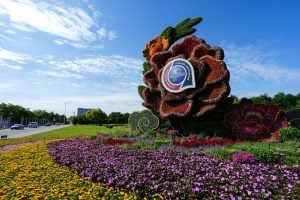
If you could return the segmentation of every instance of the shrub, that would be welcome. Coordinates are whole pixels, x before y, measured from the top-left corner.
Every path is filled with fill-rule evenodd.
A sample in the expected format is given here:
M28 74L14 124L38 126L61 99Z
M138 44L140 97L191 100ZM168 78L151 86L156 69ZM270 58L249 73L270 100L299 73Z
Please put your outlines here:
M281 142L288 141L297 140L295 141L300 141L300 129L291 127L286 127L288 128L284 128L279 130L280 140Z
M140 130L144 132L145 132L156 129L157 128L159 124L159 120L157 116L154 115L151 111L146 109L140 112L133 112L129 117L128 121L132 131L139 129Z
M231 159L233 162L243 164L254 164L258 161L256 161L256 157L252 154L247 152L237 152L233 154L232 153Z
M158 132L154 130L150 130L148 131L144 134L145 139L146 138L152 138L157 136L158 134Z

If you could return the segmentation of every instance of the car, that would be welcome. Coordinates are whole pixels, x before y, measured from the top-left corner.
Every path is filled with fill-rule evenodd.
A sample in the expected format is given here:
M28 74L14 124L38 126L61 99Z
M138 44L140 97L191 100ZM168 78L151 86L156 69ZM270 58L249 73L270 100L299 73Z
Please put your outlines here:
M24 129L24 125L22 124L15 124L11 126L10 129L13 130L20 130Z
M28 128L37 128L38 127L38 123L36 122L31 122L28 124Z
M49 122L44 125L46 126L51 126L51 122L50 124Z

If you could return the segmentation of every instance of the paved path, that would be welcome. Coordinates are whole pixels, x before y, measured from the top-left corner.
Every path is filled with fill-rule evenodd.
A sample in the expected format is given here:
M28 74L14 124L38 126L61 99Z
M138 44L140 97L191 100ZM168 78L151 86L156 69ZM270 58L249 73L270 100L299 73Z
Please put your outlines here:
M62 128L67 127L72 125L53 125L51 126L40 126L37 128L30 128L24 127L26 128L22 130L18 130L2 129L0 131L0 136L5 135L7 135L7 138L18 138L32 135L48 131Z

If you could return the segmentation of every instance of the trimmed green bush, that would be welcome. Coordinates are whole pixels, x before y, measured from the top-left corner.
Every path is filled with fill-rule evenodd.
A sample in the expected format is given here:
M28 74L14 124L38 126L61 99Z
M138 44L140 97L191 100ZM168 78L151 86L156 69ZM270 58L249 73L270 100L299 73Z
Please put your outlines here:
M137 130L141 130L139 131L145 132L156 129L159 125L159 121L158 117L154 115L151 111L146 109L140 112L134 112L130 115L128 120L132 131Z
M280 140L281 142L290 141L300 141L300 129L291 127L286 127L288 128L284 128L279 130Z
M138 112L132 112L134 113L130 114L128 121L128 122L130 126L132 131L137 130L139 118L140 113Z

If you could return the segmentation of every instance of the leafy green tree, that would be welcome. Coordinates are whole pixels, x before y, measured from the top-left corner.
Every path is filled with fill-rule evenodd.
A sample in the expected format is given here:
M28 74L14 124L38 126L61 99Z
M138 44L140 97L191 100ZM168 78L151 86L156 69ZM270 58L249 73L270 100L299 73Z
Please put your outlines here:
M84 115L86 118L88 122L88 123L93 124L101 125L106 122L107 118L106 112L105 114L101 109L93 109L91 110L90 110L86 113Z
M234 99L233 100L233 104L238 104L240 101L238 97L239 96L234 95L230 95L230 98Z
M288 110L296 107L297 105L297 96L295 96L291 94L287 94L287 96L284 92L280 92L275 95L274 95L273 99L273 103L278 104L281 109L284 110Z
M266 93L264 94L262 94L256 97L249 98L254 102L257 103L269 104L272 104L272 98L268 96L268 94Z

